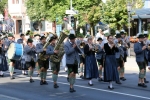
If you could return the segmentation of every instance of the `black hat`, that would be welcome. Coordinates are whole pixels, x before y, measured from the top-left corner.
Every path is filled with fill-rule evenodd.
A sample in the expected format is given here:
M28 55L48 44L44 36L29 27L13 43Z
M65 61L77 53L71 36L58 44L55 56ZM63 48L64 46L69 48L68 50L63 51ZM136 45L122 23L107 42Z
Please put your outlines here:
M142 34L141 34L137 37L140 38L144 38L146 37Z
M116 38L121 38L121 35L120 34L116 34Z
M20 34L20 37L25 36L24 34Z
M34 37L39 36L40 37L42 35L38 34L35 34Z
M100 37L96 40L98 41L102 41L104 40Z
M46 37L45 36L41 36L40 40L46 39Z
M77 37L73 34L70 34L69 37L69 39L75 39Z
M148 37L148 34L144 34L145 37Z
M30 37L27 41L27 43L32 43L33 41Z
M122 35L126 33L123 31L120 32L121 36Z

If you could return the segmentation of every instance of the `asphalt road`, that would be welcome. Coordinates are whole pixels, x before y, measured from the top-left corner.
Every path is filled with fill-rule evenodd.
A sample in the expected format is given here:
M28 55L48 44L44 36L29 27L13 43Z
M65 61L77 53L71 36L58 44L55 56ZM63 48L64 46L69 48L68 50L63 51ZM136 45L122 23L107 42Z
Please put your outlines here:
M88 80L83 80L78 77L80 76L77 76L77 78L75 86L76 92L74 93L70 93L69 90L69 85L66 79L67 73L62 70L61 71L58 80L58 85L61 86L57 89L54 89L53 87L53 83L51 77L51 72L49 71L48 75L47 80L49 84L41 86L40 83L40 79L34 75L36 77L32 78L36 81L33 83L29 83L29 78L23 75L21 75L21 71L15 70L18 72L15 74L16 78L15 80L10 80L8 73L8 72L5 73L5 77L1 78L0 79L0 100L149 100L150 98L150 94L149 96L150 90L150 83L149 83L147 88L142 88L137 86L138 78L138 72L128 71L126 75L127 80L123 82L122 81L122 85L118 85L115 83L113 83L115 89L114 90L110 90L106 87L108 87L108 83L100 82L97 81L97 79L93 79L93 82L94 86L88 86ZM147 76L148 76L150 76L150 74L148 71ZM150 80L150 78L148 77L148 80Z

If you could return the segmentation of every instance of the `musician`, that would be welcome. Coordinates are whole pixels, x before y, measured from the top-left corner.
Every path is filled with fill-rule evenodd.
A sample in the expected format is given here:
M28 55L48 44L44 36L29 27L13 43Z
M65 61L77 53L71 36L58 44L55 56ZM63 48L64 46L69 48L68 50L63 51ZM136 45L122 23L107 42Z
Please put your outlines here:
M25 75L27 75L27 70L26 72L27 69L25 65L25 63L24 54L21 59L22 60L16 61L16 65L17 67L21 67L22 68L18 68L22 70L22 74ZM24 47L26 44L25 35L24 34L20 34L20 39L17 40L17 43L22 44Z
M36 45L36 53L38 53L38 62L40 69L40 76L41 78L40 85L48 85L47 80L46 82L47 70L49 66L49 60L47 56L46 60L43 60L39 58L39 54L41 53L45 55L46 55L46 48L43 48L43 47L46 42L46 37L45 36L41 36L40 41L41 42Z
M144 43L146 46L147 47L149 46L150 42L148 39L148 31L144 31L144 35L145 39L144 37ZM146 65L148 65L148 54L149 50L147 49L146 49L145 53L145 57ZM146 69L145 67L145 72L144 81L145 83L149 83L150 82L146 80Z
M26 66L28 69L28 74L30 78L30 81L29 79L30 83L34 82L33 78L32 80L33 72L35 67L36 57L35 45L33 44L33 40L29 38L27 41L27 44L24 48L24 56L26 64Z
M34 35L33 44L36 46L39 42L40 44L40 34L36 34ZM40 74L40 70L37 59L38 59L37 54L36 55L36 65L35 65L38 73L37 76L41 75Z
M103 65L104 59L104 49L103 51L104 48L102 42L103 41L102 38L99 37L97 40L98 42L98 51L96 53L96 57L98 64L99 70L98 68L99 74L98 82L99 81L103 81L102 74Z
M109 82L109 84L108 89L112 89L110 90L114 89L112 85L112 81L114 81L118 82L119 81L119 77L117 68L118 66L117 67L117 62L115 56L115 52L118 52L118 48L116 48L114 42L113 41L113 37L114 36L110 35L106 38L108 39L108 43L105 43L104 46L104 50L106 54L105 56L104 67L104 80L105 82Z
M92 42L93 41L92 37L89 37L88 40L88 44L85 45L84 50L84 54L86 55L85 58L85 64L84 77L87 79L89 79L88 85L93 86L92 79L94 78L98 78L99 74L98 76L98 69L96 60L95 55L95 53L98 48L96 48Z
M1 37L0 40L0 77L4 77L4 75L3 71L7 71L8 69L7 63L4 51L3 39Z
M121 39L123 43L122 48L123 46L124 54L124 59L123 57L124 61L124 65L126 61L127 63L128 50L130 47L130 40L128 36L127 38L125 34L126 34L123 30L119 33L121 34ZM125 81L126 79L124 76L125 67L124 66L124 70L122 74L122 77L120 77L120 80Z
M9 64L9 69L10 75L10 79L15 79L14 75L13 77L14 72L15 60L11 59L8 60ZM12 33L9 33L8 36L8 41L6 41L4 45L5 45L4 49L5 51L6 53L8 49L10 45L10 44L14 42L14 37Z
M122 47L123 43L121 39L121 35L120 34L116 34L116 39L114 41L115 45L118 49L120 51L116 52L115 51L115 55L117 62L118 66L118 70L119 74L121 80L123 81L127 80L124 78L124 62L123 57L124 59L124 54L123 45ZM115 82L118 84L121 84L120 80L119 82Z
M80 33L79 38L76 42L78 46L80 49L80 51L81 49L83 53L84 51L85 41L83 40L84 36L85 35L81 34ZM85 62L85 59L82 54L79 53L80 61L79 66L80 64L79 68L80 66L80 78L84 79L82 78L84 78L83 74L83 70Z
M78 72L78 66L79 58L78 51L79 53L77 46L75 42L75 38L76 38L74 34L70 34L69 36L69 40L65 42L64 47L66 55L66 65L68 68L69 81L70 85L70 92L76 92L76 89L75 91L73 86L75 82L76 75Z
M134 46L134 51L136 55L136 61L139 67L139 81L138 86L141 87L147 87L147 86L144 81L144 78L146 73L145 72L146 68L146 64L145 60L146 62L146 57L145 53L147 48L145 44L144 43L144 35L143 34L139 34L138 38L139 40L139 42L135 43Z
M53 72L52 77L54 84L54 88L58 88L59 86L58 87L57 82L58 74L60 70L60 62L56 62L58 63L52 61L50 58L50 63L52 70L52 74ZM57 50L54 51L55 46L57 37L56 36L52 36L50 40L50 44L47 48L46 53L47 55L51 55L58 54L59 51Z

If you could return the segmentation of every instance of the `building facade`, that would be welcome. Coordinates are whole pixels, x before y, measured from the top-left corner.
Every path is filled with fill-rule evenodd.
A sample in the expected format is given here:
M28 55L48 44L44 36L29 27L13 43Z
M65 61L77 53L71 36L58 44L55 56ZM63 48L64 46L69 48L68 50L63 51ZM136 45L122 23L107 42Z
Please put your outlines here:
M38 30L36 28L36 22L31 22L28 16L27 16L25 4L25 0L8 0L8 12L11 17L12 21L13 19L14 24L14 28L13 32L16 34L22 33L26 33L27 30L31 30L35 32L37 31L38 33ZM42 32L50 32L48 31L54 32L55 30L53 23L46 21L44 21L40 24L42 24L41 31Z

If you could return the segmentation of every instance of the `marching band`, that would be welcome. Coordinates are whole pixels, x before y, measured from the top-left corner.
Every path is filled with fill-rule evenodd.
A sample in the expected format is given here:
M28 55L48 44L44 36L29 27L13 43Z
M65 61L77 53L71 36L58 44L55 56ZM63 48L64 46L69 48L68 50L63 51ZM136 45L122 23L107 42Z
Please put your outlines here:
M61 60L64 67L67 66L68 76L67 80L70 84L70 92L76 92L74 86L76 79L76 73L80 73L80 78L89 80L88 85L93 86L92 78L97 78L99 82L103 81L105 82L109 82L108 89L112 90L113 88L112 81L114 81L118 84L123 84L120 82L126 80L124 73L125 73L125 68L124 66L127 61L128 52L128 48L130 48L130 42L129 37L126 36L124 31L118 32L114 38L111 34L106 37L103 33L103 30L99 30L100 33L94 38L88 34L85 38L81 33L77 38L75 34L68 34L68 31L63 31L58 38L56 34L50 33L46 36L45 35L41 36L37 34L30 36L30 32L29 30L25 36L25 34L21 34L19 39L15 43L15 38L12 33L9 33L7 37L1 35L0 40L0 77L4 77L4 71L7 71L9 68L10 79L15 79L14 70L17 68L21 70L23 75L28 75L30 79L29 80L30 83L33 83L34 81L32 77L34 73L36 67L38 74L41 78L40 85L48 85L48 82L46 81L47 71L50 64L52 71L52 79L54 84L54 88L59 88L57 81L59 74L61 64ZM136 55L136 61L139 68L139 78L138 87L147 87L146 83L150 83L146 79L146 66L150 66L150 43L147 38L149 36L145 33L143 34L138 34L139 42L134 44L134 51ZM97 40L94 43L93 40ZM78 71L79 68L79 72Z

